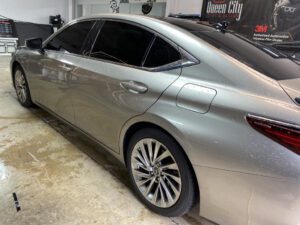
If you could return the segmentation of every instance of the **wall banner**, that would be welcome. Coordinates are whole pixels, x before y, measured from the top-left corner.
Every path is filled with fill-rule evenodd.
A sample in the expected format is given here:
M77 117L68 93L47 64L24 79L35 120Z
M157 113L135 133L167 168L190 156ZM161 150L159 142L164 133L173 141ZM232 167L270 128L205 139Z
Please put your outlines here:
M272 42L293 41L300 41L300 0L206 0L204 12L206 17L210 23L216 23L222 21L230 21L230 29L231 29L243 34L256 41Z
M110 3L109 9L111 13L119 13L120 9L120 0L110 0L109 5Z

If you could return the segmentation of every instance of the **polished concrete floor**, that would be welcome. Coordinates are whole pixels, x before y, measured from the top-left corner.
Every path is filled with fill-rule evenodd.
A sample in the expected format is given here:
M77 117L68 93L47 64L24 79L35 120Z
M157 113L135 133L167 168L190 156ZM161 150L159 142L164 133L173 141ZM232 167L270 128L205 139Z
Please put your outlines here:
M22 225L73 224L83 225L100 224L108 225L113 224L121 225L126 224L173 225L208 224L197 216L197 207L189 214L179 218L168 218L157 215L146 209L136 198L130 187L125 168L98 146L39 108L28 110L21 107L18 102L11 84L9 68L9 58L0 56L0 225L13 225L18 224ZM16 193L21 209L17 212L12 193Z

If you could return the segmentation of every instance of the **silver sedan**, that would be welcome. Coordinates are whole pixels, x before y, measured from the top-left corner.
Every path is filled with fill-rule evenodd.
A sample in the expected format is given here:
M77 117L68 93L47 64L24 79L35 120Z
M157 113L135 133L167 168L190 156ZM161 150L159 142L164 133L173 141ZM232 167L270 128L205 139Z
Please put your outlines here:
M178 19L158 18L130 15L112 15L108 14L79 19L68 24L43 42L40 38L27 40L26 46L18 49L11 61L12 80L20 103L25 107L36 105L50 112L104 147L127 166L133 188L140 200L154 212L167 216L178 216L186 213L199 201L200 215L218 224L239 225L300 225L300 77L299 62L266 45L255 43L226 29L225 23L214 27Z

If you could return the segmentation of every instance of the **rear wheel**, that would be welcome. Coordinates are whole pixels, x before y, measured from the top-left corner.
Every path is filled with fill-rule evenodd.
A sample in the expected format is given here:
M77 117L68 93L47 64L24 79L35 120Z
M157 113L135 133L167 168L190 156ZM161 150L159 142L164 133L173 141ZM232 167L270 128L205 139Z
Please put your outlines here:
M19 101L21 105L28 108L32 106L33 104L31 99L30 92L26 78L23 69L19 66L17 66L15 70L14 77L14 83L17 96Z
M159 129L147 128L136 133L131 139L129 143L129 147L127 154L128 169L133 186L141 201L149 208L156 213L166 216L179 216L188 212L192 207L197 198L197 193L195 181L190 165L180 146L176 142L173 138Z

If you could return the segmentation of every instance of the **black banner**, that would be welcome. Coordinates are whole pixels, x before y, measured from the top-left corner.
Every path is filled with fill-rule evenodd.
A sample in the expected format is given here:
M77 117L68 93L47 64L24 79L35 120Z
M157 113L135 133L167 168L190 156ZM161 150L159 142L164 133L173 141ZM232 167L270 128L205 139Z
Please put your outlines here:
M222 21L230 21L230 29L231 29L243 34L256 41L272 42L295 41L300 41L300 0L206 0L205 16L210 23L216 23Z
M34 38L38 38L36 37L42 38L43 41L47 39L48 37L54 33L53 27L52 25L44 24L38 24L26 22L15 22L15 26L18 39L19 39L18 44L18 46L22 46L25 45L25 40L27 39Z

